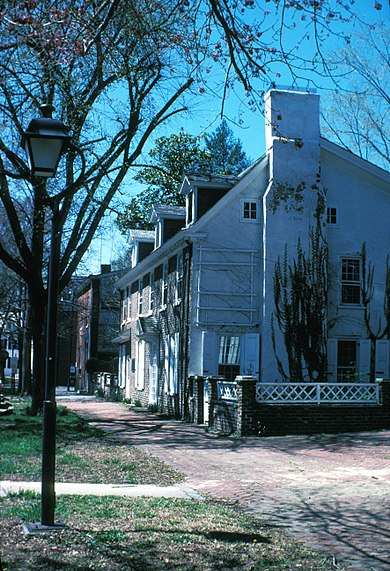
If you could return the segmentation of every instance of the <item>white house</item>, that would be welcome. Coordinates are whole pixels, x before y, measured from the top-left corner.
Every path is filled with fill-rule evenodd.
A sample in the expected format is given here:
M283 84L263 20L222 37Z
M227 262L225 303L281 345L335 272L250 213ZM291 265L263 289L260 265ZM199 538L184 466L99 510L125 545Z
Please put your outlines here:
M138 259L138 253L149 251L153 238L150 233L130 232L130 239L133 249L133 267L117 282L122 294L120 365L120 383L127 397L160 407L181 416L186 414L189 376L223 375L228 380L240 375L256 376L260 382L282 382L281 369L290 376L285 337L275 321L275 268L278 260L293 263L299 245L308 257L312 247L308 229L315 227L318 197L325 201L321 221L322 235L328 250L328 281L326 316L323 321L327 340L327 363L321 375L331 382L358 380L367 382L389 376L389 306L385 303L386 283L390 287L387 260L390 250L390 175L385 171L322 138L319 127L319 96L313 92L272 90L266 95L266 153L237 177L184 176L180 191L186 198L186 209L155 207L151 219L157 225L153 251ZM302 381L315 380L315 373L302 364ZM369 291L363 286L371 280L373 285ZM366 263L362 257L363 243L366 248Z

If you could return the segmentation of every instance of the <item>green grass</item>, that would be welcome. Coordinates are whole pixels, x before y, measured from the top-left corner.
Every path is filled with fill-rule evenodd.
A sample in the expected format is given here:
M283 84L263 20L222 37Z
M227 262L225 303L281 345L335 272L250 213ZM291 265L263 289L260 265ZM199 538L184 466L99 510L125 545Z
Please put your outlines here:
M291 571L296 570L315 571L332 569L330 562L286 538L275 529L263 526L256 520L241 513L233 507L219 502L205 502L192 499L136 498L73 496L58 496L56 515L70 527L61 533L35 538L23 539L18 528L14 527L15 548L6 544L3 557L4 571L20 569L35 570L82 570L86 569L120 571L229 571ZM2 522L32 521L39 516L39 496L31 493L22 493L0 500Z
M0 419L0 454L1 462L0 473L1 479L33 480L40 479L41 469L42 439L42 416L33 417L28 414L28 402L18 399L14 404L14 414ZM85 466L85 462L74 454L64 452L63 447L82 440L93 438L101 438L104 433L90 425L60 405L57 410L57 452L58 456L64 464L73 464L81 467Z
M135 448L124 444L91 425L64 407L57 406L56 467L56 481L67 482L125 484L135 484L139 483L169 485L181 480L181 476L157 459L152 459ZM31 417L28 413L29 400L14 399L14 414L0 419L0 476L1 480L39 481L41 477L42 417Z
M2 539L1 565L3 571L31 570L38 571L105 571L284 571L329 571L335 568L325 557L314 554L286 537L276 529L266 526L225 503L182 499L75 496L57 496L55 518L65 522L67 527L63 532L42 536L25 538L22 531L22 522L40 521L40 495L29 491L0 498L0 523ZM118 483L154 483L160 485L169 485L181 480L181 476L154 457L104 434L65 409L59 406L58 415L57 458L56 481L68 481ZM41 465L41 418L28 417L25 403L17 401L14 415L0 419L0 451L2 479L21 480L39 480Z

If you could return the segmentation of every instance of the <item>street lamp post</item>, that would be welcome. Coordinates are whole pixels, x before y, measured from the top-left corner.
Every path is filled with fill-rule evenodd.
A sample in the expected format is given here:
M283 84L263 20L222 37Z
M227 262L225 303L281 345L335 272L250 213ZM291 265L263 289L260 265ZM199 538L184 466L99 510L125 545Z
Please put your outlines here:
M61 236L61 229L58 217L57 207L52 210L51 231L51 241L47 290L48 294L47 313L45 389L43 407L43 434L42 469L41 522L32 524L27 531L31 533L55 529L61 526L54 520L55 506L55 458L56 436L56 402L55 398L57 359L57 325ZM43 117L32 120L28 128L23 134L21 144L26 152L30 169L33 176L48 178L55 176L61 156L68 146L70 141L69 130L61 121L52 118L52 112L54 108L50 105L44 105L40 107Z

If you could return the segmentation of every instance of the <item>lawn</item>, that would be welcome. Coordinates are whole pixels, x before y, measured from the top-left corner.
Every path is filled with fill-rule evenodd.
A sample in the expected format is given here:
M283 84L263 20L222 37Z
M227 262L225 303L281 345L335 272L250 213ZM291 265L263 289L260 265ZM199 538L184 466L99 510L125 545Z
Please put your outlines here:
M1 556L2 571L21 570L56 570L79 571L89 570L136 571L267 571L310 571L335 569L331 560L314 553L292 541L277 529L265 526L258 520L243 514L233 505L211 501L172 499L78 496L61 496L57 498L56 517L67 524L65 530L50 535L29 537L23 534L22 523L40 520L40 496L31 492L24 492L0 498ZM57 481L105 482L110 483L141 483L167 485L180 481L181 476L159 460L104 434L61 407L58 417ZM41 419L28 417L23 412L23 403L18 402L13 416L0 418L0 450L2 461L2 479L23 480L39 479L40 455Z

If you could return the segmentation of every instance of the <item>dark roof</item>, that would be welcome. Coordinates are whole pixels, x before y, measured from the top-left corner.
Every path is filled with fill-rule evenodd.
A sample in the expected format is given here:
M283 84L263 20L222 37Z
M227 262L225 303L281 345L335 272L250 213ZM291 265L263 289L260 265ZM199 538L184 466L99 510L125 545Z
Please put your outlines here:
M154 242L155 237L155 233L153 230L131 229L130 228L129 233L128 242L131 243L135 241L146 242Z
M159 218L178 219L185 219L186 215L186 208L181 206L166 205L162 204L153 205L151 212L150 218L150 222L156 222Z
M112 343L117 344L124 343L130 341L131 336L131 332L132 331L128 330L122 333L117 337L111 340Z

